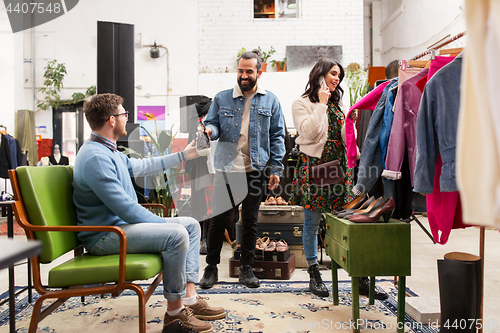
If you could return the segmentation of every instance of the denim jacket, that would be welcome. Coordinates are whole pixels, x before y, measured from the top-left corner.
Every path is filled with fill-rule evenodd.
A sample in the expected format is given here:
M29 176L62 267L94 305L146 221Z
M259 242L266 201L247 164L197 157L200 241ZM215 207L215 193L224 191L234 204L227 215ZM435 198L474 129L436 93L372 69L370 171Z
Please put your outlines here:
M460 55L441 69L430 79L425 87L419 107L417 122L417 144L416 163L414 177L414 192L431 194L434 189L434 180L437 157L439 153L443 163L439 183L441 192L451 192L458 191L455 174L455 165L459 111L460 107L460 88L462 65L462 56Z
M250 112L250 123L249 134L250 156L253 169L262 170L268 165L271 174L281 176L284 167L281 161L285 154L284 138L285 134L282 110L279 102L276 96L265 90L259 85L251 103ZM219 139L214 159L214 165L215 169L227 172L231 171L234 159L238 153L237 148L245 102L245 98L237 84L234 88L219 92L213 99L205 121L205 126L212 129L211 141Z

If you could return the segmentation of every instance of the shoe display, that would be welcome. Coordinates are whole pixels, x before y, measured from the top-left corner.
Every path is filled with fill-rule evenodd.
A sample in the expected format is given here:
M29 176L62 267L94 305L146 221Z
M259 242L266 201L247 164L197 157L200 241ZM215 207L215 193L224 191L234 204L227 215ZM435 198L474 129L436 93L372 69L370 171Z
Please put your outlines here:
M263 238L258 237L256 241L256 248L257 250L261 250L263 251L267 247L270 242L270 241L269 237L261 237Z
M276 199L274 197L270 196L268 196L265 201L264 204L267 205L277 205Z
M355 198L351 201L343 206L342 208L345 209L355 209L361 206L365 201L369 199L369 197L366 193Z
M285 240L282 239L276 242L276 251L279 252L285 252L287 251L289 247Z
M287 203L281 196L276 196L275 199L277 203L277 205L288 205L288 201Z
M162 333L195 333L199 332L199 331L189 327L185 326L180 319L176 319L172 321L167 325L163 327Z
M322 279L318 264L315 264L311 266L307 270L310 276L310 280L309 289L313 294L322 297L327 297L329 296L329 292L327 288Z
M359 280L359 293L360 295L369 296L369 285L370 287L369 278L367 277L360 277ZM376 286L375 287L375 293L374 298L380 300L384 300L388 298L388 294L387 293Z
M213 332L212 328L210 323L202 321L198 319L194 316L193 310L188 307L184 307L179 314L174 316L170 316L166 311L164 318L164 328L169 326L169 324L175 320L179 320L187 327L202 333L206 333Z
M220 307L211 307L207 304L208 297L202 297L197 295L198 302L192 305L187 305L193 312L194 316L198 319L203 320L217 320L222 319L226 317L226 312L224 308Z
M357 210L360 210L365 209L372 203L377 199L373 196L368 199L358 208L353 208L344 210L338 213L337 216L340 218L347 218L344 216L348 215L352 215L353 212Z
M363 223L373 223L377 221L382 215L386 224L392 215L395 208L395 204L392 196L388 201L383 201L381 197L379 200L382 200L383 204L378 205L378 208L374 208L363 214L353 215L348 219L352 222Z
M253 272L253 267L250 265L241 265L239 271L239 282L243 283L246 287L251 288L256 288L260 286L260 282L259 281L255 276Z
M278 249L276 248L277 242L275 240L271 240L267 246L264 251L269 252L273 252Z
M218 282L218 270L216 265L214 265L208 264L205 269L204 274L202 278L199 283L200 288L205 289L209 289L213 287L216 282Z

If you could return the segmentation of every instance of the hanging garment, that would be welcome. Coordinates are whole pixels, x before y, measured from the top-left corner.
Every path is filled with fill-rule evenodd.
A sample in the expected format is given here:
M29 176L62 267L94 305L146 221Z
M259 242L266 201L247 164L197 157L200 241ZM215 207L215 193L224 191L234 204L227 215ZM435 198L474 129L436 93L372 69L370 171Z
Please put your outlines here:
M460 99L460 82L462 66L462 55L458 55L455 59L438 71L427 83L420 104L417 120L417 147L416 164L414 178L414 192L425 193L430 193L426 198L429 225L436 241L441 244L445 244L452 229L465 227L461 218L460 199L455 179L455 155Z
M467 27L467 48L465 52L462 82L464 92L462 96L457 144L457 181L462 199L464 220L469 223L500 228L500 103L500 99L498 91L499 81L498 54L500 47L500 1L484 0L465 0L465 15Z
M346 133L346 143L348 163L348 167L352 168L356 166L356 162L357 150L355 133L354 126L354 120L350 116L351 112L356 109L365 110L374 110L378 103L383 92L385 88L391 81L388 81L383 83L378 86L368 94L359 101L352 106L349 110L346 117L345 127Z
M430 69L424 68L419 73L402 83L398 91L398 95L394 109L394 115L393 124L389 140L385 166L382 176L393 180L402 178L401 169L405 152L408 152L408 160L411 183L413 187L413 175L415 167L416 151L416 134L417 116L422 93L415 83L427 75Z
M395 78L393 83L391 83L387 96L386 106L384 110L383 123L379 139L380 144L382 152L382 167L385 166L385 161L387 152L387 148L391 130L394 115L393 110L396 97L398 89L399 78Z
M362 193L367 193L373 186L380 177L383 169L382 158L382 151L379 139L383 124L383 118L388 94L392 84L397 84L397 80L393 80L386 84L385 83L384 88L373 113L369 124L361 155L357 182L353 190L354 195L358 195ZM392 185L390 180L383 178L385 198L392 197Z
M0 153L0 178L4 178L5 179L9 178L8 175L8 171L11 167L11 157L9 145L6 135L2 134L1 136Z
M421 193L432 193L433 189L434 172L438 153L440 153L443 163L442 173L440 181L441 191L448 192L457 191L455 176L455 154L457 133L458 117L460 102L460 84L462 65L462 58L460 54L454 60L437 72L427 84L421 99L417 120L417 147L416 164L414 178L414 191Z
M426 84L435 73L440 69L449 63L455 58L453 57L436 56L434 59L432 59L427 77L424 77L419 80L416 84L417 87L423 92L424 89Z
M406 67L408 68L402 69L400 66L398 70L398 75L399 79L398 88L400 88L402 84L410 78L413 77L422 71L422 68Z

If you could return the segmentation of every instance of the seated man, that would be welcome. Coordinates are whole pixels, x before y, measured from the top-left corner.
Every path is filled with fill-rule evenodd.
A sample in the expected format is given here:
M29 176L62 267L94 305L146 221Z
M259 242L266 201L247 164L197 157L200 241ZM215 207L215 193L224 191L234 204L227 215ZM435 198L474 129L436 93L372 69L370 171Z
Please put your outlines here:
M85 116L92 130L91 138L81 147L76 158L74 172L74 202L76 207L79 225L108 226L120 226L127 235L127 253L141 253L154 252L161 253L163 258L163 275L164 295L168 302L164 320L164 327L178 318L189 328L202 332L211 332L211 324L198 319L209 320L222 319L227 315L222 307L214 308L210 307L205 300L197 295L194 282L198 282L200 234L200 225L195 219L188 217L163 218L155 215L140 205L131 180L131 176L142 176L159 173L187 160L198 157L195 147L190 143L183 152L153 158L137 159L129 158L117 150L117 140L127 134L126 127L128 112L124 110L122 97L112 94L99 94L84 104ZM110 232L81 232L78 236L89 253L96 255L119 254L119 242L117 234Z

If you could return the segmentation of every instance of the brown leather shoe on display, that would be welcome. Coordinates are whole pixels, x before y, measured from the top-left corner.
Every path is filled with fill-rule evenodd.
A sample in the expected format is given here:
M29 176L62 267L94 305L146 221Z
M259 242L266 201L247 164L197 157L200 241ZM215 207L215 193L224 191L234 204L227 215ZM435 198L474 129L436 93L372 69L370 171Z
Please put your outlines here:
M275 240L271 240L265 249L266 252L272 252L276 250L276 242Z
M288 205L288 201L287 203L281 196L276 196L275 201L276 199L277 205Z
M217 320L222 319L226 317L226 312L224 308L220 307L210 307L206 301L210 298L206 297L202 297L198 295L197 298L198 300L196 304L186 306L192 310L194 315L197 319L204 320Z
M276 199L274 197L270 196L269 195L266 199L264 204L267 205L277 205Z
M167 312L165 313L164 318L164 327L168 326L171 322L177 319L181 320L181 321L186 327L191 328L197 331L202 333L206 333L213 332L212 329L211 324L200 320L195 317L192 309L188 307L184 307L179 314L173 316L169 316Z
M256 249L259 250L265 250L265 249L268 245L270 241L269 237L265 237L261 238L257 238L256 243Z
M392 197L386 201L385 200L383 205L382 205L377 208L375 208L370 211L363 214L354 215L349 218L350 222L365 223L372 223L376 222L383 215L384 222L387 223L392 215L395 208L395 203Z
M288 245L285 240L284 241L283 239L276 242L276 251L279 252L286 252L288 249L289 248Z

